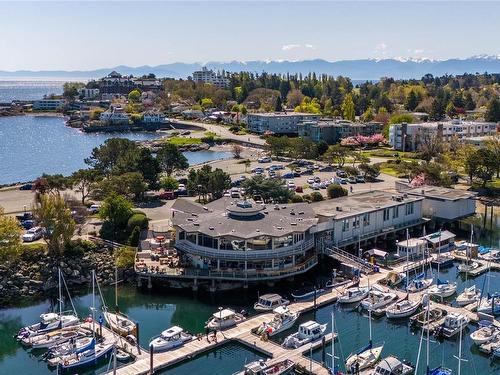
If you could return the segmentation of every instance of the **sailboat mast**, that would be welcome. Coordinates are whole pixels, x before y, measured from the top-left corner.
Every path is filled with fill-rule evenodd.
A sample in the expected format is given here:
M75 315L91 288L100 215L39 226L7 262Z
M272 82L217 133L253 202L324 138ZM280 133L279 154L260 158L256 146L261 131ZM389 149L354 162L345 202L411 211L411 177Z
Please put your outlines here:
M461 375L461 366L462 356L461 358L462 352L462 329L460 329L459 343L459 347L458 362L458 375Z
M92 270L92 328L93 336L95 336L95 270Z
M441 228L439 232L438 249L438 254L437 271L437 279L439 279L440 273L440 257L441 239Z
M62 316L62 289L61 274L61 270L62 269L58 268L58 281L59 287L58 285L59 301L59 311L60 319Z
M426 374L429 374L429 352L430 332L430 328L431 327L427 326L427 334L426 353ZM428 299L427 302L427 316L426 320L428 326L429 323L430 317L430 299Z
M372 333L371 316L371 308L368 309L369 315L369 342L371 346L372 344Z
M332 351L331 356L332 354L332 374L335 374L335 353L334 342L335 338L334 336L335 332L334 323L334 307L333 307L331 315L332 333Z
M118 275L117 268L115 264L115 310L118 311L118 300L117 291Z
M406 290L408 293L408 289L409 271L409 231L407 227L406 234L407 239L406 254Z

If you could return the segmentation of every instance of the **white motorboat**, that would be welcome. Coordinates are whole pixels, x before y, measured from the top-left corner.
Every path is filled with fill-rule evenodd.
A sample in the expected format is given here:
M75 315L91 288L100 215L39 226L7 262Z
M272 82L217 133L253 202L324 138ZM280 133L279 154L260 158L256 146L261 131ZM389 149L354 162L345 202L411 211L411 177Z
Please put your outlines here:
M55 330L75 326L79 324L79 319L74 311L62 311L63 306L62 287L62 274L60 269L58 270L59 284L59 313L46 313L40 315L40 321L32 325L21 328L17 335L17 339L20 340L49 332Z
M277 308L277 307L289 305L290 301L284 298L277 294L266 294L261 296L260 296L258 301L254 305L254 309L258 311L271 311Z
M308 343L316 340L322 337L326 331L327 325L325 324L322 325L314 321L309 321L300 325L297 332L285 338L283 345L286 348L292 348L296 349Z
M470 334L470 337L473 341L478 346L491 341L495 339L496 337L500 335L500 329L489 322L491 324L489 324L478 329Z
M430 287L427 291L429 295L442 298L446 298L451 296L456 292L457 286L457 282L442 281L438 279L437 284Z
M390 306L386 310L386 315L388 319L393 319L404 318L412 316L418 309L422 301L416 300L409 300L407 295L405 299L401 300Z
M464 262L466 263L462 263L457 266L458 272L461 273L470 272L478 268L479 267L479 263L477 262Z
M245 366L243 371L238 372L232 375L284 375L289 373L293 370L295 366L294 362L288 359L276 362L270 363L268 360L267 362L261 359L262 360L251 362Z
M241 314L237 313L230 309L223 309L221 308L218 312L214 313L207 323L205 327L211 330L222 330L236 325L241 322L245 320L245 317Z
M425 278L425 274L421 273L408 283L407 287L407 291L411 293L419 292L428 288L432 285L433 279L431 278Z
M392 292L384 292L377 290L373 288L365 299L361 301L361 307L367 310L375 310L383 308L395 301L397 298L397 294Z
M273 318L270 322L265 322L257 329L256 333L259 335L265 334L270 337L275 335L278 333L291 328L299 316L299 313L295 312L291 312L286 306L280 306L273 310L275 314Z
M346 290L343 295L338 298L338 303L345 304L356 303L361 301L367 297L370 291L370 287L353 287Z
M456 301L459 306L465 306L479 301L481 294L481 290L477 289L476 284L472 286L464 289L462 293L458 295Z
M70 340L75 339L79 336L78 327L75 327L75 329L65 329L53 331L38 335L26 338L21 341L23 345L30 346L35 349L48 348L65 342Z
M446 316L444 321L441 326L437 330L437 334L447 338L450 338L454 336L462 330L467 326L469 322L469 318L465 315L456 312L452 312Z
M410 375L414 373L415 368L410 364L400 360L396 357L391 355L381 360L380 361L375 368L369 375Z
M356 374L356 370L362 370L371 367L376 364L379 360L383 349L383 345L373 347L371 341L368 345L357 352L350 354L345 363L347 372L350 373Z
M67 355L60 357L59 367L63 370L72 370L96 364L100 359L109 356L112 352L114 348L115 343L102 343L96 344L94 339L92 345L87 349L81 352L77 352Z
M149 346L156 352L169 350L182 345L186 342L192 340L192 335L183 331L182 327L174 326L164 331L158 336L150 341Z

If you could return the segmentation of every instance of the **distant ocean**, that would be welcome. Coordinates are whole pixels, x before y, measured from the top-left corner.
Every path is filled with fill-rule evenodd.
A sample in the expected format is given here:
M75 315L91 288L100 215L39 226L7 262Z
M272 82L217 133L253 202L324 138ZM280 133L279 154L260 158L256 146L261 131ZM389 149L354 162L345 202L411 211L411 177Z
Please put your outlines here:
M10 102L13 100L35 100L43 98L44 95L54 94L59 95L63 93L63 84L68 81L76 81L85 82L89 79L82 78L82 79L53 78L35 79L31 78L23 79L16 79L16 80L0 77L0 103Z

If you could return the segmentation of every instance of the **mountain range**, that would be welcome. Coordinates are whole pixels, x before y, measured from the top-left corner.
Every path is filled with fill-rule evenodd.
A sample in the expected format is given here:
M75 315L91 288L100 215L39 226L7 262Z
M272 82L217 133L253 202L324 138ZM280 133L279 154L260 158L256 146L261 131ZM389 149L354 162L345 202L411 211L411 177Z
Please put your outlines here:
M332 62L320 59L295 61L243 61L195 63L172 63L155 66L149 66L129 67L124 65L93 70L67 71L62 70L52 71L33 71L29 70L15 71L0 71L0 77L5 79L28 78L90 79L105 76L114 70L122 74L138 76L153 73L158 77L187 78L193 71L198 70L205 66L216 71L240 72L240 71L276 73L298 73L307 74L311 72L336 76L340 75L349 77L354 80L377 80L381 77L392 77L398 79L420 78L426 74L437 76L448 74L455 75L466 73L500 73L500 56L479 55L467 58L440 60L402 58L345 60L336 61Z

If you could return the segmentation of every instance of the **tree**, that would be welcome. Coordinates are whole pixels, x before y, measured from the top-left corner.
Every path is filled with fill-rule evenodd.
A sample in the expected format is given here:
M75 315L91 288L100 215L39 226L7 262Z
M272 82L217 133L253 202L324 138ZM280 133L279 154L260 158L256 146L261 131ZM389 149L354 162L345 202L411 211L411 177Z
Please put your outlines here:
M301 90L293 89L287 95L287 104L289 108L294 108L300 105L304 97L304 95L299 91Z
M141 91L137 89L133 89L135 90L130 91L128 95L128 99L133 103L137 103L140 101L141 95Z
M404 106L406 110L413 112L416 108L418 105L420 101L419 97L415 91L413 90L411 90L408 94L405 100Z
M266 140L265 149L271 156L275 156L277 158L281 157L285 154L289 147L289 138L286 136L277 137L275 136L267 136L265 140Z
M202 196L205 202L209 193L213 199L217 199L223 196L224 191L230 188L231 184L230 176L219 168L212 170L211 165L204 165L197 170L193 169L190 170L188 176L188 190L193 193L197 193L200 197Z
M137 247L139 244L140 238L140 234L141 230L140 230L139 226L135 226L132 231L128 239L128 242L130 246Z
M202 98L200 102L200 104L203 110L204 110L215 107L214 106L214 103L212 99L210 98Z
M71 182L69 178L66 177L61 174L47 175L49 174L43 174L42 176L36 179L33 185L33 190L40 194L49 193L59 195L61 191L71 186Z
M34 205L32 209L34 216L41 227L45 228L45 233L44 238L48 246L49 253L57 256L61 255L65 247L69 244L74 232L76 224L72 217L71 212L62 196L56 195L50 195L46 194L39 196L38 200Z
M377 178L380 174L380 167L379 165L375 165L364 163L363 163L358 166L359 170L363 172L363 174L364 178L368 181L376 181Z
M333 113L333 103L331 98L327 98L324 103L323 112L324 115L332 115Z
M105 112L106 111L102 108L98 107L97 108L93 108L90 112L90 119L93 120L99 120L101 114Z
M362 118L363 116L363 121L368 122L372 121L374 119L374 115L372 107L368 107L365 112L364 111Z
M395 124L408 123L406 124L412 123L416 120L415 119L411 114L405 113L397 113L393 115L392 115L389 120L389 124Z
M241 156L242 151L243 153L243 147L236 143L232 145L232 150L233 156L235 159L239 159Z
M17 259L21 253L22 248L21 239L22 229L15 217L5 215L4 208L0 206L0 263L7 264Z
M282 105L282 100L280 95L278 95L275 102L274 111L277 112L281 112L283 110Z
M428 134L424 134L420 139L420 144L419 157L428 163L435 157L439 155L443 151L443 147L442 138L437 135Z
M136 166L129 171L137 171L141 173L144 179L148 184L151 189L157 189L158 176L161 170L158 160L153 156L150 149L146 148L140 148L138 153L134 153L135 157L134 159Z
M500 102L497 97L493 97L489 102L487 106L487 109L485 115L485 121L494 122L499 122L500 120Z
M497 166L496 169L496 177L499 178L500 176L500 136L495 135L495 136L490 137L485 143L486 148L491 151L494 156L494 160L495 160Z
M162 170L166 172L168 176L171 176L174 172L178 170L187 169L189 166L187 159L177 146L171 143L164 143L157 153L157 159L159 163Z
M486 148L481 148L476 150L476 151L469 155L465 162L465 170L469 177L471 183L472 185L473 178L476 177L482 181L482 186L484 187L488 181L492 178L496 171L497 167L497 163L494 159L495 156L492 151Z
M107 196L112 193L132 197L137 200L142 199L143 195L147 188L147 185L141 173L137 172L127 172L123 174L110 176L99 183L100 196Z
M167 191L177 190L179 184L177 180L174 178L170 176L165 176L167 177L163 177L160 181L160 187Z
M336 198L348 195L348 191L340 185L336 184L329 184L327 188L327 194L328 198L333 199L331 198Z
M354 121L355 119L355 108L353 99L351 94L347 94L344 98L344 99L341 106L343 118L347 120Z
M114 238L116 238L117 232L125 228L130 217L133 213L132 208L132 203L123 196L119 195L115 193L111 193L111 194L107 196L102 205L99 211L99 216L108 223ZM104 230L104 224L103 227Z
M454 104L451 100L447 105L445 110L447 115L450 117L453 117L457 114L456 109Z
M63 85L63 96L65 99L72 100L79 94L78 90L85 87L85 84L81 82L65 82Z
M317 98L313 98L311 101L311 97L305 96L300 104L301 105L296 106L294 110L296 112L305 113L320 114L321 112L321 107L319 102Z
M310 196L312 202L317 202L322 201L324 200L323 196L320 192L314 191L316 192L311 193Z
M323 140L321 140L317 143L316 148L316 150L318 155L321 156L324 154L325 154L329 147L328 143Z
M269 203L273 202L278 203L286 203L293 197L294 193L285 186L283 185L283 181L279 179L270 179L266 180L263 176L256 176L246 180L243 185L247 194L253 197L258 195L261 196L264 202Z
M82 204L85 204L85 200L92 192L97 186L97 182L101 181L101 176L96 170L90 169L80 169L72 174L70 181L73 189L74 189L81 194L81 200Z
M95 169L103 175L108 176L112 174L121 174L129 171L133 171L137 168L136 159L139 152L139 148L135 142L124 138L109 138L102 145L93 149L90 157L85 159L85 163Z
M343 167L348 156L350 152L349 149L339 144L335 144L330 146L323 156L323 160L324 160L331 164L335 164L335 163L341 168Z
M212 172L210 173L209 177L208 188L214 200L222 197L225 190L229 189L231 186L231 180L230 176L221 169L217 168Z

